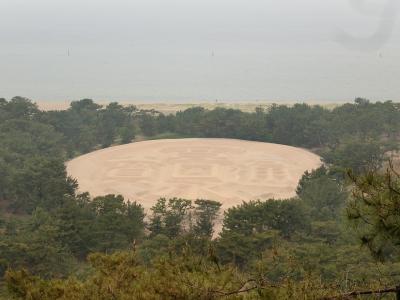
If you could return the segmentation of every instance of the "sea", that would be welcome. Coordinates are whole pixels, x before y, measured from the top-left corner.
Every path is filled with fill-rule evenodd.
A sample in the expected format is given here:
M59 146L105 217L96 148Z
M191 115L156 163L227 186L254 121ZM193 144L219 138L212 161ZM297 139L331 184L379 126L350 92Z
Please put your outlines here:
M170 102L185 103L200 101L240 102L253 101L318 101L323 102L350 101L357 97L364 97L373 100L400 100L400 27L398 18L400 6L398 0L174 0L34 0L0 0L0 97L24 96L37 101L65 101L91 98L100 101Z

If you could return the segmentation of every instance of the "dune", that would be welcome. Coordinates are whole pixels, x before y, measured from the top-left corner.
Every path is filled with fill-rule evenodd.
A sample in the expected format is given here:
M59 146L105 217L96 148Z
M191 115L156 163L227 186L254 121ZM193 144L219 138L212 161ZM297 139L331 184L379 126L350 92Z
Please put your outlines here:
M320 157L304 149L276 144L229 139L176 139L144 141L103 149L75 158L67 163L67 173L78 180L80 191L88 191L93 196L109 194L121 194L128 200L140 202L147 210L161 197L171 198L176 197L188 199L208 199L220 201L225 209L249 200L265 200L271 198L282 199L294 196L296 187L300 178L305 171L317 168L321 165Z

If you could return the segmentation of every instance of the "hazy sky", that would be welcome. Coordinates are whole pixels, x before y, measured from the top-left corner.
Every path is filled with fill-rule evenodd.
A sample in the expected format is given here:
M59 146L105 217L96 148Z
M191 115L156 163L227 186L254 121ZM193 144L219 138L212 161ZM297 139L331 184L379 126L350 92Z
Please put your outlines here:
M374 100L385 99L400 100L400 27L397 18L400 7L397 0L162 0L0 0L0 97L25 96L38 100L71 100L89 97L97 100L174 101L184 102L198 100L242 101L247 100L351 100L357 96L364 96Z

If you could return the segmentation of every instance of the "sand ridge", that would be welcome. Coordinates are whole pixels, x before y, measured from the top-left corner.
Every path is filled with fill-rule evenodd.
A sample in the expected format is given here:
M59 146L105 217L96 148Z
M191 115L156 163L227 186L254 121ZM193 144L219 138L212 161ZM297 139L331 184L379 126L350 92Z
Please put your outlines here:
M189 199L208 199L220 201L224 209L250 200L274 198L288 198L295 195L295 188L304 171L316 168L321 164L320 157L306 150L283 145L230 139L174 139L143 141L99 150L79 157L67 162L67 171L70 176L77 178L81 191L89 191L92 196L111 194L121 194L127 199L140 202L147 210L161 197L179 197Z

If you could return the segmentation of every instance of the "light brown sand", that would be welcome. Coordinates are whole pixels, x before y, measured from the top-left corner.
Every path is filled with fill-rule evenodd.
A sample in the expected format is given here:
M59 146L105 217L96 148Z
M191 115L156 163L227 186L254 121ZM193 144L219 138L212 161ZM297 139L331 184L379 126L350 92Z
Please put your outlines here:
M257 107L260 107L264 109L271 107L274 102L270 101L230 102L202 102L180 103L147 103L131 101L123 101L119 104L126 105L136 105L139 109L148 110L153 109L164 114L174 114L179 111L183 111L189 108L200 106L211 110L218 107L218 108L237 109L246 112L254 112ZM52 110L67 110L70 106L70 102L66 101L60 102L53 102L40 101L36 102L40 109L47 111ZM343 103L342 102L332 103L312 101L307 101L308 104L313 105L320 105L328 109L333 108ZM278 102L281 104L291 106L297 102ZM101 105L105 106L110 102L104 101L97 101L95 102Z
M179 139L175 140L158 140L139 142L100 150L76 158L67 163L67 170L70 175L78 179L81 191L89 191L92 196L111 194L121 194L127 199L137 201L148 209L161 197L179 197L193 200L198 198L216 200L223 203L223 209L239 204L243 201L273 198L288 198L294 196L297 184L304 171L318 167L321 163L318 156L305 150L288 146L266 143L227 139Z

